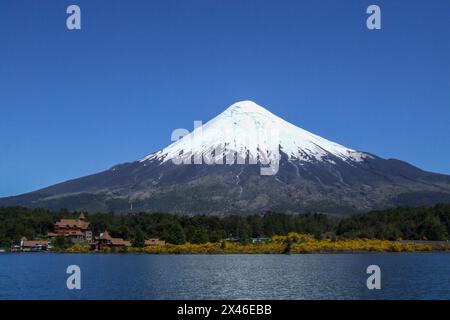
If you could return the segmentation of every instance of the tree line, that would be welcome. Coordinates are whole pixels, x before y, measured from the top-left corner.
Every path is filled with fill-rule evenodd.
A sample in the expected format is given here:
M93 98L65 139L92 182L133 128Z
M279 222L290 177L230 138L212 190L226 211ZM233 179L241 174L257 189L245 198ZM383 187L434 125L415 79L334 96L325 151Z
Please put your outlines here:
M176 215L164 213L138 213L121 215L112 213L101 213L85 214L92 227L94 234L97 235L107 229L112 236L132 240L135 244L143 243L144 238L156 237L173 244L219 242L224 239L231 238L245 243L256 237L280 235L286 235L291 232L309 234L318 239L325 237L348 239L364 238L390 240L448 240L450 233L450 205L441 204L428 208L398 208L353 215L346 217L335 217L318 213L311 213L296 215L272 212L258 215L229 215L225 216L197 215ZM17 241L24 236L30 239L44 238L47 233L53 231L54 222L63 218L77 218L81 212L70 212L64 209L53 211L42 209L30 209L22 207L0 207L0 247L8 247L12 241Z

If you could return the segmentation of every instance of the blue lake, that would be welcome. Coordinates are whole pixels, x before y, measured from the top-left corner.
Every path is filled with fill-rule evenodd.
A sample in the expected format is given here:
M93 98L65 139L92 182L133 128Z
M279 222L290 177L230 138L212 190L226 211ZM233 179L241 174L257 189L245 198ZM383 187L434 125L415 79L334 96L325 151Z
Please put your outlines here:
M450 253L363 254L318 254L296 255L168 255L96 254L5 254L0 254L0 299L450 299ZM374 264L381 267L381 290L368 290L366 286L366 267ZM66 269L69 265L78 265L81 269L81 290L68 290L66 284L67 276Z

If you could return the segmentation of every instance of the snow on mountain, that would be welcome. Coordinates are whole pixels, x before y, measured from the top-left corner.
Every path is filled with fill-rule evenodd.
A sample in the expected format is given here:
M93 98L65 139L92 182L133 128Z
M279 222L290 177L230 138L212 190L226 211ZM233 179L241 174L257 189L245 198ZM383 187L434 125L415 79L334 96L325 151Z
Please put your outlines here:
M119 164L105 171L64 182L25 194L0 199L0 206L14 206L19 205L37 208L84 210L92 212L130 212L130 202L136 212L164 212L182 214L240 214L263 213L268 211L297 213L318 212L342 215L399 206L428 206L450 202L450 176L426 172L405 162L394 159L387 159L356 151L320 137L283 120L250 100L235 103L219 115L167 147L140 160ZM177 165L177 163L208 163L212 155L226 164L236 163L259 164L259 166L215 165ZM175 130L173 136L179 136L183 130ZM273 161L277 165L274 171Z
M332 162L329 156L333 155L345 161L354 161L359 162L369 155L346 147L323 138L296 126L284 120L270 112L263 107L251 101L241 101L233 104L223 112L202 126L195 128L192 132L163 149L147 156L140 160L141 162L155 159L165 162L171 160L178 164L189 162L193 155L194 163L201 163L211 161L216 154L221 154L215 160L222 159L223 155L227 157L226 164L241 163L246 160L250 163L260 162L266 164L270 161L276 160L280 151L288 155L290 159L295 159L303 162L324 161Z

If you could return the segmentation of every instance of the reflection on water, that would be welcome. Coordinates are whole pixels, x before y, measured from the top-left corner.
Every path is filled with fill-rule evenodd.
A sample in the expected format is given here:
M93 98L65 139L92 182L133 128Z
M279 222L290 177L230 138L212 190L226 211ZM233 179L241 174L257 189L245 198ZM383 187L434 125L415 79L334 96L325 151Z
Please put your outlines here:
M297 255L162 255L100 254L0 254L0 299L450 299L450 253L428 253L410 254L319 254ZM81 267L82 289L69 291L66 287L66 267L73 264ZM381 290L368 290L366 286L366 267L372 264L381 266Z

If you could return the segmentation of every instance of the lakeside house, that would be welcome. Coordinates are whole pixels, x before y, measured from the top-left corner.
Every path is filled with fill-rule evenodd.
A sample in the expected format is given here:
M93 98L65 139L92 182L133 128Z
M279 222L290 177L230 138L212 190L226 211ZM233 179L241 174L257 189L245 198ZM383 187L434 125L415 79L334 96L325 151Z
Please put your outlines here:
M128 240L112 237L106 230L94 239L92 227L82 212L78 218L79 219L62 219L54 223L54 231L47 234L48 240L27 240L24 236L19 243L17 241L16 244L11 246L11 252L26 252L47 251L51 248L50 244L58 237L62 236L74 244L86 245L90 245L91 250L101 250L106 247L113 248L123 248L132 247L132 243ZM151 246L164 246L166 241L156 238L146 238L144 243L146 247Z
M101 250L105 247L113 247L117 248L124 247L131 247L131 242L127 240L125 240L121 238L114 238L110 236L107 230L104 231L106 232L101 233L97 241L94 246L96 249Z
M24 237L23 237L20 242L19 251L26 252L32 252L47 251L49 248L49 242L45 240L28 240Z
M48 233L48 238L52 239L58 236L63 236L69 238L74 243L89 243L93 241L91 226L89 222L86 219L85 214L81 213L78 219L62 219L54 224L54 232Z
M106 229L103 233L102 232L95 243L94 242L93 248L98 249L96 250L101 250L106 247L115 248L120 248L131 247L132 245L130 241L119 238L115 238L110 235ZM165 246L165 241L157 238L151 238L147 239L146 238L144 243L146 247L149 246Z

